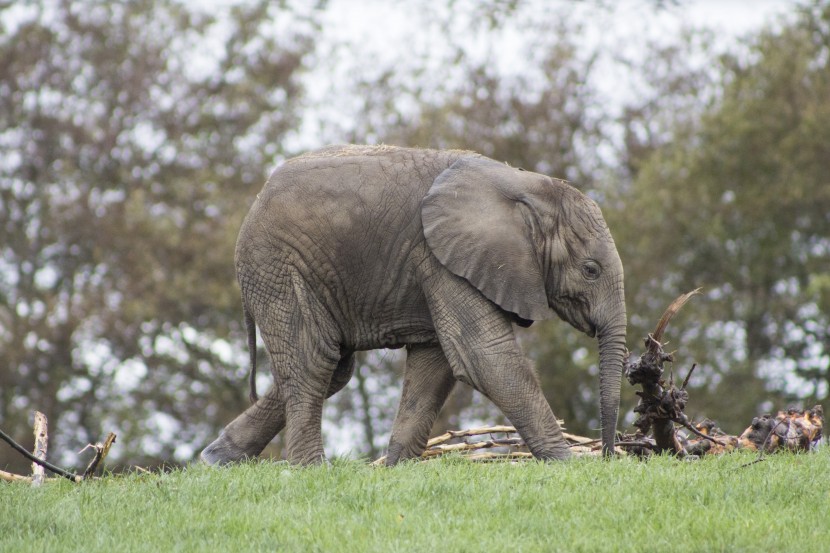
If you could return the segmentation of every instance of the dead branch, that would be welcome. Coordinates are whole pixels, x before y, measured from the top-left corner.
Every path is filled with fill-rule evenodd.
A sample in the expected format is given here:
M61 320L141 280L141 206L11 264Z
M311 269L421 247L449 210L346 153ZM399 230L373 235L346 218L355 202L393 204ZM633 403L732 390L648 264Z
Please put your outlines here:
M512 460L533 459L522 438L510 436L518 433L513 426L500 425L461 430L451 430L428 441L427 446L420 458L422 460L433 459L449 453L461 454L466 459L476 461ZM601 440L576 435L568 433L563 433L570 451L574 456L589 455L598 455L601 451ZM370 463L374 466L385 465L386 455ZM507 453L487 451L496 448L508 448ZM489 439L477 440L471 438L485 435L490 436ZM617 448L617 452L622 455L627 454L623 449ZM495 434L505 434L507 437L494 437ZM454 443L447 443L452 440L459 440Z
M504 439L496 439L473 442L463 442L452 444L440 444L434 445L425 450L423 455L427 457L457 451L463 451L483 449L498 447L524 447L524 441L520 438L506 438Z
M490 461L519 460L529 460L533 459L533 455L528 452L495 453L491 452L484 452L482 453L476 453L465 456L466 459L473 461L479 461L486 462Z
M0 471L0 479L7 481L24 481L31 482L35 486L39 486L44 480L43 468L57 475L78 483L93 476L94 472L107 455L116 438L115 433L109 433L104 443L90 444L81 451L91 448L96 452L83 475L78 475L56 466L45 460L48 440L47 423L46 417L41 413L36 411L34 428L35 438L34 453L30 453L7 434L0 429L0 439L4 440L13 448L34 464L32 478Z
M685 389L694 367L690 370L680 389L674 386L673 377L668 384L663 380L664 362L673 362L673 354L664 352L662 340L668 323L691 298L700 292L699 288L676 298L663 313L654 330L645 340L645 353L640 357L632 360L630 356L625 362L625 374L632 385L640 384L643 390L635 393L642 399L634 411L640 415L634 424L644 435L652 432L656 445L655 452L667 451L681 457L686 454L676 434L675 423L690 426L683 411L688 400L688 393Z
M514 426L501 425L491 426L481 427L463 430L450 430L445 433L430 439L427 443L427 448L440 444L445 443L455 438L459 438L498 433L516 433ZM561 426L564 422L559 420L558 422Z
M593 439L572 434L563 432L564 439L570 443L583 445L596 444L601 444L601 438Z
M84 479L91 477L99 465L107 455L111 446L115 442L116 436L114 433L110 432L103 443L89 444L83 449L92 448L95 450L95 456L90 462L83 474Z
M651 450L655 449L656 446L650 442L638 440L631 440L629 441L619 441L615 442L615 447L619 447L624 448L628 447L645 448Z
M727 446L727 444L718 440L713 437L706 434L702 432L693 426L689 421L685 414L683 414L679 421L675 421L702 439L710 441L718 445L725 447Z

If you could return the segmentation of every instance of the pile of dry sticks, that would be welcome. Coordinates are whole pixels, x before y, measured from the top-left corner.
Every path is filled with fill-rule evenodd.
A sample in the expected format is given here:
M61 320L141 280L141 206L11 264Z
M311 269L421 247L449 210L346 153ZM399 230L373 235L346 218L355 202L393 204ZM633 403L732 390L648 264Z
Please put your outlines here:
M681 386L677 388L672 377L667 383L663 378L665 362L673 362L673 354L664 352L662 339L669 321L699 289L677 297L666 310L654 330L645 340L645 351L641 357L629 357L625 363L625 373L631 385L640 385L643 390L636 392L641 401L634 410L638 417L634 424L637 433L621 435L615 445L615 451L622 455L646 456L666 452L680 457L719 454L739 449L758 451L759 455L781 451L809 451L817 446L822 437L823 413L820 404L809 410L789 410L754 418L750 426L739 436L726 435L708 419L693 425L684 412L689 396L686 386L694 369L694 364ZM466 430L450 431L429 441L421 459L431 459L454 451L468 459L478 461L531 459L532 456L512 426L494 426ZM574 456L602 454L600 440L563 433ZM386 461L383 457L372 463L380 465Z
M800 452L813 450L822 438L823 415L821 406L817 406L812 409L779 411L776 415L765 415L754 418L751 425L739 436L728 435L716 428L714 423L707 419L693 426L695 432L672 431L678 447L675 453L677 457L715 455L741 449L767 454L781 451ZM451 453L456 453L471 461L510 461L532 459L532 455L512 426L490 426L463 430L451 430L430 440L420 459L427 460ZM645 456L672 450L658 445L654 437L638 433L620 435L616 444L616 453L623 455ZM564 432L564 436L574 456L601 455L601 441ZM386 456L373 461L373 465L385 465Z

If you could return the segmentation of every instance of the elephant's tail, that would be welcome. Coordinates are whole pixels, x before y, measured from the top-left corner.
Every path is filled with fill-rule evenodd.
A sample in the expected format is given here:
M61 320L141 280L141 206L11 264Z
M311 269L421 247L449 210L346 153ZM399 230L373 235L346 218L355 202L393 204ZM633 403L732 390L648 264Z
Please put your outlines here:
M243 301L243 311L247 336L250 361L249 386L249 398L252 404L259 400L256 388L256 375L257 371L256 360L256 326L254 317Z

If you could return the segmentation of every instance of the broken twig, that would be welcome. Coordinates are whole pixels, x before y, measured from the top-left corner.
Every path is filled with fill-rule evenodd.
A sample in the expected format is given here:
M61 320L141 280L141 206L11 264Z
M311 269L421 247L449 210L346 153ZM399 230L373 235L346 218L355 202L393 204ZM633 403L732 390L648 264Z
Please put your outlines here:
M114 433L110 432L103 443L89 444L81 451L83 451L88 448L93 448L95 451L95 455L81 477L85 479L92 476L99 465L107 455L111 446L115 442L116 436Z
M0 439L4 440L13 448L33 463L33 477L26 477L0 471L0 480L13 481L29 481L34 486L40 486L45 479L44 468L57 475L78 483L92 476L109 451L116 438L115 433L109 433L104 443L88 444L81 452L90 447L95 451L95 455L82 475L78 475L56 466L46 461L46 453L48 441L47 418L41 413L35 410L34 423L35 444L33 453L29 453L26 449L16 442L7 434L0 429Z

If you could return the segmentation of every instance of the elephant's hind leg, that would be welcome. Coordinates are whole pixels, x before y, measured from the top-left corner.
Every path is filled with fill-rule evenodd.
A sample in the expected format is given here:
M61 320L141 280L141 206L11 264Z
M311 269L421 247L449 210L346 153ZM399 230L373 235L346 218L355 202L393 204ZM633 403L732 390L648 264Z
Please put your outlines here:
M280 396L278 387L274 385L255 403L225 427L219 437L202 451L200 458L203 462L214 465L223 465L255 457L260 454L267 445L285 426L286 420L284 403ZM334 395L348 383L354 371L354 355L350 352L344 352L329 385L327 397Z
M222 465L250 458L256 457L285 425L285 411L278 387L274 384L256 403L252 405L225 427L219 437L202 451L199 458L204 462L214 465Z
M321 426L323 404L339 365L346 372L351 365L348 352L341 351L341 333L325 304L318 299L316 292L293 262L276 261L270 266L256 266L239 262L238 272L243 298L256 321L270 358L275 385L280 389L284 412L286 453L289 461L296 464L309 464L323 462Z
M401 460L417 457L424 451L432 426L440 410L454 386L455 380L448 362L439 345L417 345L408 348L403 390L397 414L394 422L388 450L386 464L390 467Z
M337 357L327 357L324 352L316 351L309 355L301 355L299 359L292 360L279 370L278 377L285 392L285 409L286 417L285 440L288 460L293 464L307 465L321 463L324 459L324 454L321 430L323 404L328 394L328 389L338 363Z

